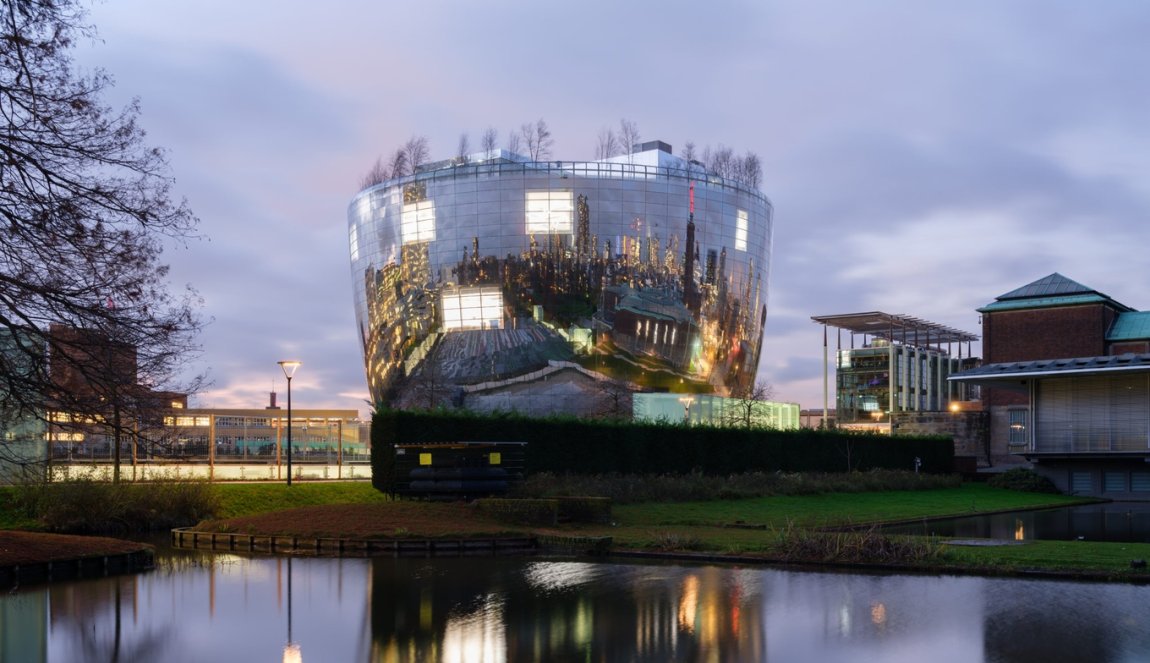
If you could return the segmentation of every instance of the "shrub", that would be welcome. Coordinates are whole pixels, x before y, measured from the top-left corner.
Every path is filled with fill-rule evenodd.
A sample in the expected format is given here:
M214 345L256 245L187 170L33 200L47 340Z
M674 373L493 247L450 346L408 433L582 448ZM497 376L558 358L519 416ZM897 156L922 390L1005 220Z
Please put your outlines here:
M703 541L694 535L671 531L655 531L650 533L652 539L648 547L667 552L689 550L699 550L703 548Z
M843 531L825 532L789 526L778 533L777 551L786 561L867 563L887 564L914 563L936 559L944 555L944 547L933 539L899 536L895 537L879 534L875 527L862 531Z
M191 525L215 515L219 505L218 495L207 480L172 478L131 483L112 484L106 477L87 475L50 483L27 484L20 489L21 506L48 531L81 534L97 534L141 532Z
M1026 492L1047 493L1056 493L1060 492L1050 479L1028 468L1015 468L994 476L987 481L988 485L994 487Z

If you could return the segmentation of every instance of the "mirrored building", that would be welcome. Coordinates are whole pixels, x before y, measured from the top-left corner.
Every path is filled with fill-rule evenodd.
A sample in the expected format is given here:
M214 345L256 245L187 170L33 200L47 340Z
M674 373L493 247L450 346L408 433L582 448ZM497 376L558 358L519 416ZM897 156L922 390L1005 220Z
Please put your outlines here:
M500 403L498 409L516 408L513 393L549 394L531 410L593 414L607 401L630 413L631 403L619 403L618 391L660 391L729 394L754 383L766 315L772 229L772 204L754 187L709 173L700 165L674 156L669 145L656 141L639 146L630 154L596 162L533 161L501 149L428 165L411 174L362 190L349 205L349 235L355 306L372 400L400 407L458 406L484 410L484 403Z

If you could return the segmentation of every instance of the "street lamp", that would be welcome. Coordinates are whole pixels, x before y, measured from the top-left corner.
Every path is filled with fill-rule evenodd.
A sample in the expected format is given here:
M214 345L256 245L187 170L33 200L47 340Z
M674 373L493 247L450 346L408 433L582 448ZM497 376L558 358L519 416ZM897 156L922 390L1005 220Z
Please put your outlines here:
M277 362L282 369L287 379L287 486L291 486L292 482L292 412L291 389L291 381L295 372L301 365L301 361L291 360L284 360Z
M690 396L685 396L678 399L680 403L684 405L684 423L689 425L690 421L690 406L695 401L694 397Z

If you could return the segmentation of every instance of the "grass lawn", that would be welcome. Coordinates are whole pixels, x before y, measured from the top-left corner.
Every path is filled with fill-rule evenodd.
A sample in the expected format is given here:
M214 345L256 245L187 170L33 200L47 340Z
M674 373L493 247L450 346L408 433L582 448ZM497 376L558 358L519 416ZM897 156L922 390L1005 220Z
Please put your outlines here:
M390 501L388 496L375 489L369 481L352 482L326 482L322 483L296 482L290 487L283 483L217 483L215 487L220 498L218 518L230 518L253 515L297 507L333 504L370 504Z
M1062 506L1089 501L1067 496L1019 492L993 488L979 483L968 483L956 488L932 490L822 494L806 496L781 496L739 500L680 503L647 503L615 506L612 510L620 526L647 525L726 525L742 523L781 528L788 526L814 527L907 520L920 518L1006 511L1046 506Z
M471 505L459 502L378 501L370 503L348 504L323 504L255 514L202 523L195 528L204 531L281 535L308 538L332 538L365 539L418 537L423 538L463 538L509 534L530 535L529 528L503 524L478 511Z
M316 537L374 538L405 537L468 537L535 532L575 536L612 536L616 548L750 555L770 559L783 533L794 528L817 528L1067 505L1088 501L1065 496L1007 491L976 483L936 490L845 493L679 503L650 503L615 505L612 524L572 524L543 529L502 524L467 504L391 500L367 483L301 483L288 487L284 484L218 484L214 487L221 501L217 519L200 525L202 530ZM1034 541L1013 545L974 547L944 545L942 556L928 565L929 570L1010 573L1032 570L1092 574L1096 577L1150 579L1146 570L1131 570L1130 560L1150 558L1150 544ZM27 527L27 519L5 506L10 499L0 501L0 528Z
M1114 543L1083 541L1030 541L1017 545L977 547L957 546L947 546L947 561L963 567L975 567L1004 572L1022 570L1079 571L1108 573L1120 577L1127 576L1150 579L1147 569L1132 570L1130 564L1131 560L1150 560L1150 543Z

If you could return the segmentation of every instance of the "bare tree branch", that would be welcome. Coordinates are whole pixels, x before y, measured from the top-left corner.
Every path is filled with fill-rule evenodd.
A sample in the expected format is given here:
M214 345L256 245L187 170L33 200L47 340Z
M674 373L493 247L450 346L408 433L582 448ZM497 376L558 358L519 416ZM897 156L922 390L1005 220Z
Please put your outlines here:
M599 132L596 150L596 159L600 160L609 158L619 154L620 147L619 142L613 130L608 127L603 127Z
M468 163L470 148L470 143L468 134L465 132L460 135L459 142L457 148L457 163L464 165Z
M24 418L48 419L50 410L121 423L113 410L121 408L125 417L132 417L146 401L141 394L172 386L176 376L199 351L194 339L203 323L198 314L199 296L190 288L177 295L169 290L167 266L161 262L165 240L183 243L197 237L198 221L185 202L172 200L172 180L163 150L145 144L135 100L122 109L109 108L101 98L112 82L102 70L81 77L74 72L70 51L76 37L95 37L77 0L10 0L0 5L0 114L4 133L0 145L0 274L0 331L6 351L0 353L0 422L9 427ZM128 390L108 363L75 351L74 343L50 331L54 324L93 332L116 346L132 346L136 359L134 385ZM92 393L62 388L56 372L67 369L88 385ZM185 386L194 388L203 378L194 378Z
M481 148L485 153L489 154L497 149L497 141L498 133L496 129L490 126L484 133L481 142Z
M635 148L640 140L640 135L637 123L633 121L624 118L620 120L620 129L618 137L622 147L623 153L630 155L634 153Z

